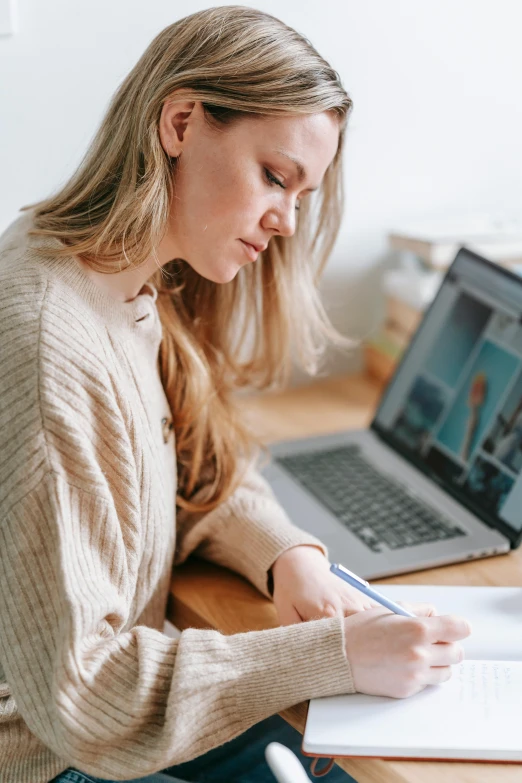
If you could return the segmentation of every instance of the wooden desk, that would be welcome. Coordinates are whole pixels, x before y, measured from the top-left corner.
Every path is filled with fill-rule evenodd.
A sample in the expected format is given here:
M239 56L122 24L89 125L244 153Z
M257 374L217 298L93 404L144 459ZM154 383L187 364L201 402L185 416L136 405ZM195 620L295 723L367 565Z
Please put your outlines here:
M267 442L350 428L364 427L369 423L380 394L379 387L366 377L359 375L331 378L279 394L245 399L240 400L257 431ZM195 560L176 570L173 578L169 607L169 618L178 628L195 627L215 628L226 634L277 626L277 619L273 605L243 579L227 570ZM444 779L455 783L522 783L522 765L463 763L340 759L338 764L360 783L436 783ZM399 576L385 581L400 583L471 585L522 585L522 549L507 555ZM284 712L283 717L302 732L306 714L306 704L301 704Z

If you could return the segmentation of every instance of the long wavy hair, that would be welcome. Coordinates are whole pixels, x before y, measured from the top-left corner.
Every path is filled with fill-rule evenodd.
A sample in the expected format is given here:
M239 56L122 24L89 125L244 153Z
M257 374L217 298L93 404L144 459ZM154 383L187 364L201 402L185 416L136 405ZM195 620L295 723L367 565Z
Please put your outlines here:
M174 259L149 278L158 290L157 304L163 329L159 360L161 380L173 415L178 467L177 506L196 512L208 512L226 499L241 481L243 467L253 458L255 440L234 405L233 392L239 388L272 389L287 381L294 357L309 374L315 374L327 343L348 344L333 328L318 297L317 281L338 234L343 206L342 151L345 126L352 105L337 73L317 52L308 40L272 15L242 6L215 7L183 18L160 32L114 94L104 119L78 169L59 191L47 199L22 208L35 210L33 234L56 237L64 244L53 255L80 255L96 272L113 273L122 270L122 256L128 265L138 266L151 257L166 231L177 168L161 146L158 127L163 104L179 88L185 89L184 100L201 101L209 124L222 128L244 118L333 112L340 124L339 147L317 194L302 201L294 237L275 236L256 264L243 267L232 282L221 286L198 275L185 260Z

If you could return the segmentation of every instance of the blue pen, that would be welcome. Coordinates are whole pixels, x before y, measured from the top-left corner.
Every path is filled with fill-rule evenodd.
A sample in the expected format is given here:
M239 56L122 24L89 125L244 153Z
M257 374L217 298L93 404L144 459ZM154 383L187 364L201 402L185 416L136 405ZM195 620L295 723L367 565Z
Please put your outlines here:
M409 617L414 617L416 616L402 607L371 588L368 582L362 579L350 571L340 564L331 564L330 571L373 600L389 609L396 614Z

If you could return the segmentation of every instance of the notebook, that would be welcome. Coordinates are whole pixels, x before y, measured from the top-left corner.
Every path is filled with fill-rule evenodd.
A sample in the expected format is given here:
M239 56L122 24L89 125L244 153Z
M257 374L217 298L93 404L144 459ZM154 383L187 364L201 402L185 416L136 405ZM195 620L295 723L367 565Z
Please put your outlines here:
M472 622L472 635L462 642L467 658L453 668L452 678L442 685L431 686L406 700L357 694L316 699L310 702L302 748L304 754L318 756L360 756L387 758L504 761L522 761L522 732L520 728L520 706L522 702L522 588L389 585L379 584L378 590L395 601L428 602L436 606L438 614L459 614Z

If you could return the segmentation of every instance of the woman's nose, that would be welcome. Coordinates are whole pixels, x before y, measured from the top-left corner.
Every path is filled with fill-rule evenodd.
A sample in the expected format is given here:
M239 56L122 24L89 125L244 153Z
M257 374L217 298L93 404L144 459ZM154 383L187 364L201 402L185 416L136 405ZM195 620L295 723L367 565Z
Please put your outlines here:
M268 211L263 222L263 228L271 230L282 236L294 236L296 225L296 209L291 205L287 208L273 209Z

